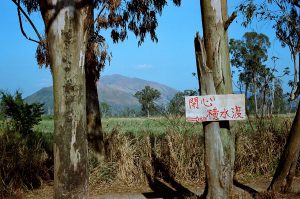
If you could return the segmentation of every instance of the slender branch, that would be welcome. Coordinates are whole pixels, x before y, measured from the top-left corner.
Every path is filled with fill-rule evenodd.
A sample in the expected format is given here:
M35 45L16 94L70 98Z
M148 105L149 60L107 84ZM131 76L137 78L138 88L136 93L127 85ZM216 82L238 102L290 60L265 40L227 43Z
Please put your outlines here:
M27 14L20 5L19 2L18 0L18 2L15 0L10 0L17 6L18 10L19 20L22 34L29 40L43 45L43 40L37 29L32 21ZM28 37L27 36L24 31L22 25L21 19L20 12L23 14L30 24L34 30L36 34L39 39L39 41L32 39Z
M237 16L237 12L235 10L227 20L224 25L224 28L226 32L232 22L234 21Z
M232 81L232 82L236 88L238 88L240 91L241 94L243 92L240 90L242 90L241 86L238 86L236 82L235 84L235 81Z
M105 3L102 8L99 12L97 16L94 21L94 23L95 23L102 13L107 6L107 3Z
M18 0L18 3L17 1L19 8L18 6L17 13L18 11L18 16L20 28L22 33L27 40L28 38L28 37L25 32L23 28L21 15L20 8L19 10L20 4L20 0Z

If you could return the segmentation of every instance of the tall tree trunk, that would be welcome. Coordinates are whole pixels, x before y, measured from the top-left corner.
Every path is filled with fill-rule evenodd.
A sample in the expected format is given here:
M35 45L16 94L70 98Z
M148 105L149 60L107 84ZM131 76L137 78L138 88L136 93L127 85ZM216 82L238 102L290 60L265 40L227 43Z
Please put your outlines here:
M46 28L47 40L49 49L50 61L53 79L54 101L54 199L64 199L77 198L83 199L88 198L88 163L86 131L86 107L85 74L84 65L88 31L88 25L90 22L87 18L91 1L77 1L49 0L40 7Z
M229 193L226 187L226 177L223 175L226 175L225 156L221 139L219 122L204 122L203 125L205 141L205 157L206 183L206 189L204 194L206 198L212 198L221 199L229 197ZM199 78L201 83L201 95L211 95L216 94L216 91L214 82L212 69L208 67L206 57L206 51L203 42L197 32L195 39L195 47L197 67L200 72Z
M246 112L247 116L249 117L250 112L248 108L249 103L248 96L248 87L249 87L247 83L245 86L245 98Z
M292 55L293 59L294 71L294 78L291 94L291 100L295 100L297 98L296 93L298 85L297 81L298 82L297 78L298 80L298 73L297 68L296 55L297 55L295 51ZM300 71L299 72L299 79L300 77ZM299 65L300 63L300 58L299 59ZM298 55L300 56L300 54ZM299 68L300 69L300 65Z
M149 107L148 105L147 112L147 118L150 118L150 112Z
M254 101L255 105L255 112L257 118L258 116L258 105L256 91L257 93L256 88L256 76L255 73L252 80L253 88Z
M261 119L262 119L266 116L267 110L266 105L267 107L266 94L266 82L264 82L262 93L263 94L262 98L263 97L262 101L261 110Z
M102 130L101 115L97 87L97 82L100 76L99 75L100 71L99 64L97 57L98 56L94 53L99 49L95 49L94 41L91 39L94 34L94 23L92 23L89 30L89 41L86 52L85 56L86 62L85 61L86 84L86 99L87 105L86 103L87 119L87 134L89 146L91 147L95 156L99 161L104 153L103 132ZM94 18L94 10L92 6L90 11L91 15L89 16L92 21Z
M86 62L85 66L86 70L86 98L87 102L86 106L87 116L87 136L89 145L92 149L95 156L96 156L99 161L103 155L104 151L103 135L101 119L101 115L98 95L97 88L97 82L99 74L95 74L95 70L91 69L96 66L92 63Z
M281 192L291 191L292 184L295 173L296 164L299 157L300 143L300 103L299 103L296 115L293 122L289 135L278 165L276 171L274 175L271 183L268 189L268 190L277 191L275 192L283 191Z
M272 84L273 88L271 92L272 92L271 95L271 100L270 113L270 117L274 116L273 115L274 107L275 93L275 78L273 78L273 80Z
M200 0L201 7L202 21L204 37L204 43L207 56L206 66L211 69L215 88L216 94L232 94L232 82L229 58L228 39L227 31L228 26L227 7L227 0ZM217 181L208 182L208 198L228 198L233 185L233 169L235 156L234 135L230 131L230 125L228 121L223 121L217 123L220 128L220 139L221 143L218 151L215 151L215 155L224 153L224 158L222 164L221 170L219 174L221 179L220 184L221 184L220 189L223 189L223 195L219 196L218 194L214 195L214 191L215 187L212 183ZM206 127L211 130L216 129L213 133L211 131L211 136L217 136L216 128L212 128ZM215 141L219 139L218 137L213 137ZM207 181L210 181L209 177ZM205 145L211 147L213 146Z

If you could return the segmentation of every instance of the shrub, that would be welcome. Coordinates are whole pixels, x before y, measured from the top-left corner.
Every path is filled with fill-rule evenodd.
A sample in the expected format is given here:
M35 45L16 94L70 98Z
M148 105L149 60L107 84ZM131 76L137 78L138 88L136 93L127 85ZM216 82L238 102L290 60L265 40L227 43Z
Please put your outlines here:
M0 197L5 198L10 196L23 189L29 189L38 188L42 184L42 180L47 180L51 179L47 165L48 155L41 145L43 144L42 140L37 139L33 140L32 137L28 137L24 138L17 132L6 129L0 129L0 193Z
M42 184L42 180L46 180L53 179L53 174L52 135L33 131L33 127L41 121L41 116L43 113L42 104L37 103L31 104L25 103L20 92L15 92L17 93L13 96L0 91L0 112L3 118L2 119L0 127L0 197L5 198L15 194L20 190L37 188Z
M21 135L26 135L32 132L33 126L38 124L41 120L41 116L44 112L42 106L43 108L43 104L37 103L29 104L25 103L20 92L17 91L15 95L16 96L2 92L0 94L1 99L0 106L0 111L5 119L10 120L11 120L12 123L16 131L21 133Z

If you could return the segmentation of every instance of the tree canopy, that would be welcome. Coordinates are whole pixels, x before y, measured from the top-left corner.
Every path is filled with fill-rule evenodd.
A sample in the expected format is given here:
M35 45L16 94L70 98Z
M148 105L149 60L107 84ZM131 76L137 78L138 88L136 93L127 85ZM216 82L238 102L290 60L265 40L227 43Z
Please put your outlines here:
M110 61L111 56L107 51L107 45L105 40L109 38L104 38L101 31L106 30L110 30L110 35L114 43L125 40L128 36L128 30L134 33L138 40L138 45L141 45L144 41L146 36L149 34L152 41L157 42L158 40L156 33L156 28L158 27L157 16L162 14L163 8L167 6L168 0L150 0L146 1L134 0L93 0L93 13L97 14L90 23L90 27L93 31L89 38L90 45L93 46L94 51L97 56L97 70L99 71L104 67L106 60ZM33 12L40 11L44 15L47 5L46 1L32 0L12 0L15 4L19 5L19 9L22 9L20 2L24 5L29 15ZM40 44L37 49L36 54L37 61L40 66L49 66L49 56L47 50L47 45L45 41L42 41L38 41ZM21 13L18 11L22 33L25 33L22 27L22 22ZM180 6L182 0L173 0L174 5ZM60 6L59 10L62 10L63 5L54 5L56 6ZM46 32L49 27L45 27ZM28 17L27 20L31 20ZM37 33L40 39L39 33Z
M292 100L296 99L300 92L300 80L299 65L297 68L296 60L296 56L299 56L300 44L299 40L300 32L299 24L300 22L300 5L298 0L269 0L259 1L249 0L245 0L239 7L239 11L243 14L244 18L243 26L249 25L255 16L258 20L265 20L269 22L272 22L272 26L275 31L277 37L281 43L283 47L287 46L291 52L292 58L294 62L294 81L289 83L292 86L291 97Z
M145 86L145 88L140 91L137 91L134 96L137 98L139 102L142 106L142 111L145 115L146 113L148 117L150 116L150 112L154 110L155 110L155 106L154 101L158 99L160 99L159 98L161 94L157 89L152 88L149 86Z

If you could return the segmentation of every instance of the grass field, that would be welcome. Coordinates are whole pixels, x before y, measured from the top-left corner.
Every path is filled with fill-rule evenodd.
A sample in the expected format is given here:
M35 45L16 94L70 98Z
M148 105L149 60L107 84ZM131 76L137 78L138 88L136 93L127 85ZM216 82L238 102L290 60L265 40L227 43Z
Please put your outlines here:
M102 124L104 132L108 133L114 130L118 130L119 133L125 134L129 133L137 136L142 134L146 134L161 135L166 133L171 130L180 133L197 133L202 132L202 125L198 123L190 123L185 121L184 118L180 119L170 119L158 117L156 118L102 118ZM54 130L54 123L53 119L44 118L40 123L34 130L47 133L52 133Z
M105 133L109 133L116 129L119 133L126 134L132 134L136 136L143 134L147 134L160 135L165 134L171 131L179 133L185 133L189 134L200 133L202 134L203 129L201 123L194 123L186 122L184 117L179 119L172 118L159 117L155 117L151 118L102 118L102 126ZM294 114L287 115L276 115L270 119L265 119L261 122L259 122L259 119L255 119L255 117L250 117L250 120L240 121L231 121L231 127L234 132L242 128L244 132L250 132L256 131L264 125L271 125L275 129L281 129L283 123L291 123L294 117ZM54 129L54 123L53 119L48 117L44 117L40 123L40 124L35 127L36 131L48 133L53 133Z
M94 160L91 151L90 160L90 186L96 189L100 186L117 186L121 184L127 187L134 187L138 185L147 185L151 179L160 179L167 178L183 184L192 184L204 182L205 176L204 157L203 153L204 143L202 124L185 122L184 118L179 119L160 117L154 118L103 118L102 123L104 132L105 154L105 161L98 162ZM236 137L235 141L236 145L235 174L240 180L250 180L259 176L266 177L272 176L277 164L293 120L293 115L281 115L268 119L260 120L253 117L249 120L231 122L232 130ZM52 149L54 124L52 117L44 117L40 124L35 127L34 136L24 140L9 130L0 140L0 150L6 157L5 165L10 164L14 170L21 171L13 176L2 176L2 178L9 179L17 184L8 183L4 190L10 192L15 189L24 187L20 180L20 176L28 182L27 173L43 173L48 175L37 176L37 179L50 179L53 171L53 154ZM300 175L300 160L296 171ZM4 152L8 147L15 152ZM4 123L0 124L0 135ZM12 173L10 168L5 174ZM33 137L38 142L31 142Z

